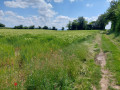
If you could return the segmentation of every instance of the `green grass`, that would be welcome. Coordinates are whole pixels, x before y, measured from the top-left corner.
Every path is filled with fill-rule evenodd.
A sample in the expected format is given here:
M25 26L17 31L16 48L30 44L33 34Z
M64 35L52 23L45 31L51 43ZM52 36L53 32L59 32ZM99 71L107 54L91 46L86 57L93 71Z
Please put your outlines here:
M107 55L107 66L106 67L113 73L114 77L116 80L117 81L116 84L120 85L120 49L112 42L110 42L112 41L105 36L107 35L103 35L102 38L102 47L104 51L104 52L108 52Z
M1 29L0 32L0 87L1 89L10 90L19 90L23 89L32 90L36 89L39 90L56 90L60 89L67 90L79 89L92 90L92 86L96 86L96 88L99 88L99 82L101 77L100 72L100 67L95 64L94 61L94 53L91 53L90 48L95 36L99 31L85 31L87 30L81 31L60 31L38 30L13 30ZM14 84L16 81L18 84L15 88Z

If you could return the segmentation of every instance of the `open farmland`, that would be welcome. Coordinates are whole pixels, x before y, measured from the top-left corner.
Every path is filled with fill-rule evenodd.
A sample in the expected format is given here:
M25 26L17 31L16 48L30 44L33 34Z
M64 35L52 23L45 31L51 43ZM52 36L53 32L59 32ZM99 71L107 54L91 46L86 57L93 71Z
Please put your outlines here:
M99 82L101 77L100 70L100 66L96 65L94 61L95 53L100 50L95 49L97 48L96 39L96 35L100 32L98 31L86 31L88 30L80 31L61 31L39 30L11 30L1 29L0 32L0 88L4 90L10 89L13 90L19 90L23 89L34 90L34 89L41 90L46 90L61 89L66 90L66 89L70 90L77 89L92 89L93 87L100 88ZM17 83L17 86L14 85L14 83Z
M120 0L0 0L0 90L120 90Z

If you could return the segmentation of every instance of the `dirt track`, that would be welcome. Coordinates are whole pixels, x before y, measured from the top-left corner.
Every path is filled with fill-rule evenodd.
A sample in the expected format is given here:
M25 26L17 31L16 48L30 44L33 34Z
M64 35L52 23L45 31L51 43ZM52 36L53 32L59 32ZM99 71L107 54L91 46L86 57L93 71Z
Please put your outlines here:
M113 88L117 90L120 90L120 87L115 84L115 80L113 79L112 74L109 72L110 71L105 68L106 64L106 58L107 54L104 53L101 48L101 38L99 34L96 38L96 40L100 48L100 51L98 55L96 55L95 60L96 64L100 65L101 67L101 73L102 71L101 75L102 77L100 81L101 90L108 90L108 87L111 86ZM110 82L110 79L113 80L111 84ZM95 89L94 88L94 90L95 90Z
M101 88L101 90L107 90L108 88L108 82L109 84L108 75L109 74L108 70L107 70L104 68L106 64L106 60L105 56L106 58L105 53L102 52L102 49L100 52L96 57L96 63L101 65L101 69L102 75L101 74L102 77L100 82Z

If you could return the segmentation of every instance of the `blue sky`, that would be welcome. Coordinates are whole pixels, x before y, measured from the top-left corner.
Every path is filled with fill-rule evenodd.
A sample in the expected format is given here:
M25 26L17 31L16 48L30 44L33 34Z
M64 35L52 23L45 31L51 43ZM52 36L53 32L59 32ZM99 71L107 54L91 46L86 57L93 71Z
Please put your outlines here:
M65 27L69 20L70 21L71 21L79 17L80 16L84 16L86 20L90 21L88 22L96 20L100 14L102 14L108 9L109 5L109 4L111 0L0 0L0 23L4 23L5 25L9 27L13 27L13 26L22 24L26 26L33 25L38 26L42 26L46 25L50 27L55 26L58 28Z

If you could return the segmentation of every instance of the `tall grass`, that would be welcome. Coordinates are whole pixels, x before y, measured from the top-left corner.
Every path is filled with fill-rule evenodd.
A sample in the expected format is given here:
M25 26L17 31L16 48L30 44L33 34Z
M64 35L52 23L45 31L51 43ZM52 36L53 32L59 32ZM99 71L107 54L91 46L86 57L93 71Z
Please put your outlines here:
M0 63L1 61L0 68L0 88L3 89L15 89L19 90L23 89L34 90L34 89L41 90L66 89L70 90L71 89L92 89L93 85L97 87L99 87L100 74L100 67L95 65L93 58L95 56L91 57L90 54L91 56L89 49L89 45L88 41L92 41L94 36L98 31L65 31L67 32L59 31L61 32L56 31L28 30L23 30L22 32L19 30L16 31L12 30L0 30ZM17 86L13 86L16 81L18 84ZM83 43L86 41L88 44Z

